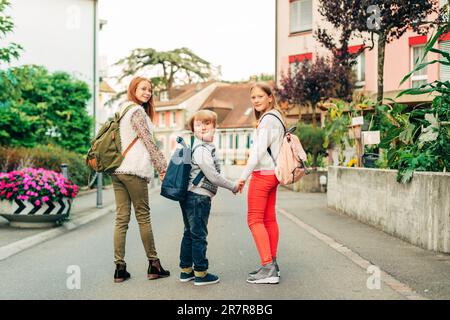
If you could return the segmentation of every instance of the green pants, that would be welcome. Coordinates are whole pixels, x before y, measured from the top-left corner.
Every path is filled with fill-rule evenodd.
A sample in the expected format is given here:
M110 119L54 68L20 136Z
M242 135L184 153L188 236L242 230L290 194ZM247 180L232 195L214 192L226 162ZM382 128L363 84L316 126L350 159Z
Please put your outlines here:
M114 189L116 205L116 217L114 235L114 259L116 264L124 264L125 253L126 235L131 213L131 204L132 202L137 221L139 226L140 234L148 260L152 260L157 259L157 254L151 224L148 191L148 185L146 180L137 176L121 174L119 175L111 175Z

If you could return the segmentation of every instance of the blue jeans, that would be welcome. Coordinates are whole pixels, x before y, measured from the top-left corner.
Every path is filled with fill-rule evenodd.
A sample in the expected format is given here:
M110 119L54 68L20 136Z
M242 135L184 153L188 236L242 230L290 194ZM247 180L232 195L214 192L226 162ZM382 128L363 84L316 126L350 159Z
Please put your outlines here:
M182 211L184 226L184 232L181 244L180 257L180 268L188 268L194 266L194 271L206 271L208 268L208 259L206 258L207 242L206 238L208 233L207 227L211 206L211 198L207 196L197 194L189 191L185 199L179 203Z

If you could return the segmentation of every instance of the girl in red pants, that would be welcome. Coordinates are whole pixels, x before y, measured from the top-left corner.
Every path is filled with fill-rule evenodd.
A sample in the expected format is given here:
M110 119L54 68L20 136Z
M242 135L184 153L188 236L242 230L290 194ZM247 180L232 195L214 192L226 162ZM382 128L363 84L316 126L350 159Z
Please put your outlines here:
M283 113L276 103L275 98L270 86L265 83L257 83L251 89L251 100L257 122L257 128L253 138L253 143L247 164L239 180L241 190L247 179L251 176L248 194L248 224L255 242L261 261L261 268L250 273L247 282L252 283L279 283L279 268L276 261L279 232L275 209L278 181L275 175L275 165L284 134L285 123Z

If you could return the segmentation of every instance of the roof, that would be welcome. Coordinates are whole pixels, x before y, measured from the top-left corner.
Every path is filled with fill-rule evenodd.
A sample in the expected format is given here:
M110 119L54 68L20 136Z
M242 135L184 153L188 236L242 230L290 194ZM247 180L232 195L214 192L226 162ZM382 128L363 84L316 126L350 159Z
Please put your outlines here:
M250 89L253 84L251 83L244 83L242 84L230 84L217 87L210 95L206 101L202 105L199 109L208 109L214 111L218 114L218 128L242 128L253 127L256 120L255 119L250 99Z
M115 94L116 92L107 82L103 81L101 81L100 84L99 91L105 93L110 93Z
M193 83L181 86L174 86L169 90L169 94L170 100L166 101L156 101L155 104L156 108L164 106L170 106L177 105L183 102L193 96L198 92L209 86L211 84L216 82L212 80L207 82L197 83Z

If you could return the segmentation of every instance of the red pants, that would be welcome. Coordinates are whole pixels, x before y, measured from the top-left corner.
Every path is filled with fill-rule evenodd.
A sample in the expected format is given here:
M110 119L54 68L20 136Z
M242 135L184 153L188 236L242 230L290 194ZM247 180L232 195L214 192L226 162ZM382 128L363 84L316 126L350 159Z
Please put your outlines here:
M262 265L272 262L272 257L276 257L279 237L279 231L277 222L275 209L276 199L276 192L279 182L274 174L263 173L256 171L252 173L248 191L248 215L247 219L248 225L252 233L257 249L259 253Z

